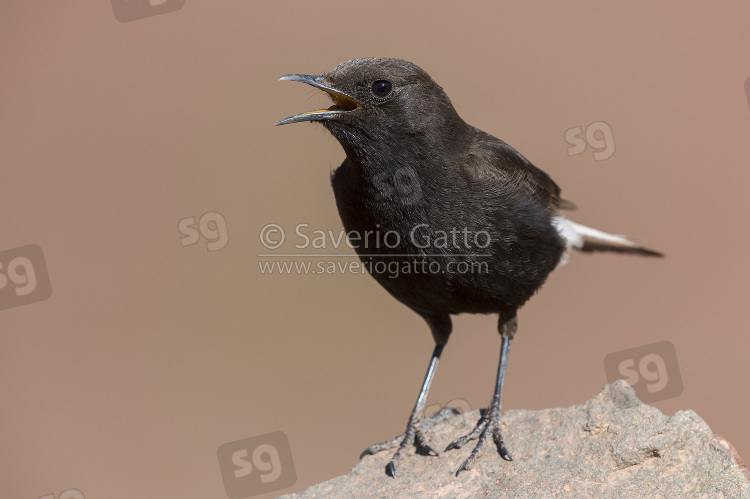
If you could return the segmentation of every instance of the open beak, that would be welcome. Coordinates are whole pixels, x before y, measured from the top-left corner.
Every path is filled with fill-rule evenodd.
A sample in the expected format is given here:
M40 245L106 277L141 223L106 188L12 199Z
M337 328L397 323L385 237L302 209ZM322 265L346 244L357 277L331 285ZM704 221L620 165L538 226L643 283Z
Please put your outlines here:
M295 115L278 121L275 125L281 125L306 121L322 121L335 118L354 111L360 107L359 103L351 96L330 86L326 80L321 76L298 74L290 74L279 77L278 81L284 80L297 81L303 82L322 90L329 94L333 98L334 103L330 108L311 111Z

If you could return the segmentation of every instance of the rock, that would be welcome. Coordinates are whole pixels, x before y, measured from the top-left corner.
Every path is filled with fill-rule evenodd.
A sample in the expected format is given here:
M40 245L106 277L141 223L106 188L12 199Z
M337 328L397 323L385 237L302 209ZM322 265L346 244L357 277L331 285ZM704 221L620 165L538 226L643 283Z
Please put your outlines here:
M398 463L396 479L386 476L384 469L393 452L384 452L363 458L348 474L311 487L301 493L282 496L287 499L338 498L413 498L417 497L548 498L750 498L750 474L732 446L713 432L695 412L683 409L669 418L655 408L642 404L623 380L604 387L601 393L589 401L566 409L528 410L510 410L504 413L500 425L508 449L515 459L511 462L502 460L491 440L472 469L457 476L453 474L474 447L471 442L461 449L441 453L439 457L416 455L413 448ZM439 418L424 432L434 448L443 450L448 443L469 431L479 418L479 410L466 414Z

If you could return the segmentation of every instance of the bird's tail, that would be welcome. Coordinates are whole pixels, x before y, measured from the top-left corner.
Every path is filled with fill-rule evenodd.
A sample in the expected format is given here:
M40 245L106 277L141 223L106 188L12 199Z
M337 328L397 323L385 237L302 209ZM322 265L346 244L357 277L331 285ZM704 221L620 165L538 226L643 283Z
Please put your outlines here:
M568 249L572 247L584 252L606 251L635 254L646 256L663 257L663 254L640 245L626 236L606 233L571 221L561 216L553 217L553 222L558 232L565 242ZM564 257L562 263L568 259Z

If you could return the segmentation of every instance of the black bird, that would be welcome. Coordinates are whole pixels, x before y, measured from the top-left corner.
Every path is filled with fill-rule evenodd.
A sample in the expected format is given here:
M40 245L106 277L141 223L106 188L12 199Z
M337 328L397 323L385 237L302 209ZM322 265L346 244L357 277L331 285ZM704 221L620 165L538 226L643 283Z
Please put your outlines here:
M306 121L319 122L341 143L347 157L332 175L332 184L340 217L350 240L367 270L391 294L426 320L436 343L420 393L403 435L366 449L361 456L398 447L385 473L395 477L395 466L405 449L413 444L421 454L436 454L420 430L425 401L439 358L452 330L451 314L466 313L499 313L498 330L502 340L496 385L491 403L472 432L450 444L445 450L459 448L469 440L479 439L474 449L455 474L470 468L490 436L504 460L512 460L499 430L502 386L511 342L517 329L516 311L540 288L551 271L566 260L570 247L583 251L611 251L661 257L659 253L636 244L625 236L609 234L574 223L560 215L558 210L576 207L560 197L560 189L551 178L505 142L462 121L443 89L421 68L409 62L390 58L364 58L348 60L322 76L288 74L278 79L304 82L328 93L334 102L330 108L303 113L278 121L277 125Z

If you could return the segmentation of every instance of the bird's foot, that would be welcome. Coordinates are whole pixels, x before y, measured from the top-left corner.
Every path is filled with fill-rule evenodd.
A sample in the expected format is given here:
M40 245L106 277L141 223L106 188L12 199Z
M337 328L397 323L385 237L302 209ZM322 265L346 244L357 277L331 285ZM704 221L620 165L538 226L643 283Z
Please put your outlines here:
M373 454L398 447L392 458L386 466L385 470L387 475L395 478L395 473L396 465L402 455L410 446L415 445L417 454L438 456L440 454L430 446L423 432L430 428L436 423L444 420L454 415L459 411L449 408L444 408L428 419L424 419L414 414L409 419L405 433L385 442L374 445L364 450L360 456L360 459L367 455Z
M512 457L505 446L499 427L500 411L499 401L493 400L491 407L486 411L483 414L473 431L466 435L455 440L446 447L445 451L461 448L466 442L477 439L479 439L474 449L467 459L458 468L455 475L458 476L461 471L470 469L477 458L482 454L484 446L488 437L492 436L500 456L507 461L513 461Z

